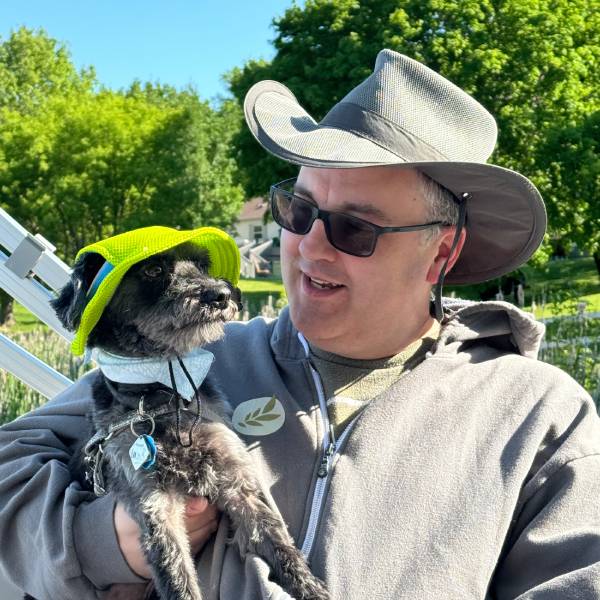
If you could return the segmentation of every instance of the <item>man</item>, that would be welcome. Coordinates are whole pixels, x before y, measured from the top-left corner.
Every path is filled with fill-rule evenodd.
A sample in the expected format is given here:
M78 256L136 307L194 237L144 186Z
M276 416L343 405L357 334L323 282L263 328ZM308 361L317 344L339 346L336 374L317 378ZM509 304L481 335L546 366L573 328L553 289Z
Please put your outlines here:
M333 108L320 124L315 123L283 85L262 81L251 89L245 103L247 121L258 141L273 154L302 166L297 179L272 187L273 216L282 227L282 268L289 306L275 322L230 323L224 340L214 346L216 375L235 407L233 425L247 441L265 486L315 573L324 579L334 599L600 599L600 422L590 397L560 370L534 360L543 329L529 316L505 303L441 303L442 282L469 283L496 277L524 263L538 247L545 229L544 206L535 187L519 174L486 163L497 137L493 119L478 103L443 78L409 58L385 49L378 55L374 73ZM0 436L0 530L4 568L18 584L44 600L94 598L111 584L140 582L148 572L139 548L137 528L109 496L97 500L70 483L65 466L88 404L91 374L46 406L4 428ZM192 499L187 512L191 543L198 551L198 578L208 599L288 598L271 580L267 565L255 556L239 557L227 543L228 524L202 499ZM247 416L276 398L272 419L259 425Z

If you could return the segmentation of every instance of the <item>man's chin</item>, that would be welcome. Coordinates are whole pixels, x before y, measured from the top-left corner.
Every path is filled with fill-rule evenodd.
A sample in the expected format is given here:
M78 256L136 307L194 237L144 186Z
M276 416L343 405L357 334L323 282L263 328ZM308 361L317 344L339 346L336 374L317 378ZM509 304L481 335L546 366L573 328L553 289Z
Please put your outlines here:
M309 342L319 346L319 342L335 336L336 326L340 319L339 312L318 310L320 309L310 306L302 305L302 303L294 304L290 304L290 318L294 326Z

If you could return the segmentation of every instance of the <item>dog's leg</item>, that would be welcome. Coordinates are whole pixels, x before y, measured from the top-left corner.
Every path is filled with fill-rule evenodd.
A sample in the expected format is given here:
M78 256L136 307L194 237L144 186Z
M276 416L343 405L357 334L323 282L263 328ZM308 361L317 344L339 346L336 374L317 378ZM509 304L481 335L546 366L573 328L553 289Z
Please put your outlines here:
M184 519L185 513L185 501L183 497L169 492L154 490L143 500L142 505L145 521L142 531L142 544L149 563L153 571L156 589L162 600L203 600L197 580L197 575L186 531Z
M197 446L185 450L187 454L179 456L179 450L172 451L171 460L178 465L187 464L190 471L196 474L195 495L208 497L209 501L229 516L234 532L234 541L243 559L248 551L257 553L271 566L275 580L296 600L326 600L330 598L322 582L312 574L301 553L295 546L282 519L268 504L256 478L252 461L243 443L233 431L220 424L203 424Z
M237 544L243 557L248 548L252 549L272 566L275 580L296 600L328 600L330 597L322 582L312 574L301 553L296 547L283 522L269 506L257 487L250 485L246 486L242 485L236 494L229 498L224 507L234 526L235 533L233 541ZM250 472L244 478L248 482L252 481Z

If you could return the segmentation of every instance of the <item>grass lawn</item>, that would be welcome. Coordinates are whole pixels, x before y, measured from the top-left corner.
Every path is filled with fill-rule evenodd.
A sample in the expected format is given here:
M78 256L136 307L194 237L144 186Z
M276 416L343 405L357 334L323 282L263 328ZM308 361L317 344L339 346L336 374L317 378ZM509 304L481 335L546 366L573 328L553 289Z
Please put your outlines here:
M586 302L585 312L600 312L600 279L591 256L573 259L557 260L551 261L541 268L536 268L526 265L521 269L525 277L525 310L531 311L532 302L535 302L535 314L537 318L573 314L577 311L577 304L582 301ZM462 286L446 286L444 292L448 296L452 291L458 297L474 300L480 299L479 293L484 286L498 288L498 281L492 281L485 284ZM507 297L508 302L513 299Z
M579 302L585 303L585 307L584 311L588 313L595 313L600 312L600 293L581 296L574 300L567 300L560 302L553 302L543 305L536 304L534 312L536 318L540 319L568 314L575 314L577 311L577 306ZM531 304L524 309L531 312Z
M600 312L600 280L593 260L590 256L576 259L550 261L543 269L524 268L529 288L528 301L529 310L531 310L531 298L536 302L535 316L539 318L576 313L578 302L586 302L585 312Z
M282 304L286 303L285 292L281 279L271 278L259 278L257 279L241 279L238 285L242 292L242 301L244 306L244 310L248 312L250 317L260 314L262 306L268 304L270 295L273 305Z
M600 280L592 257L581 257L583 258L556 260L550 261L542 268L536 268L525 266L523 269L526 275L528 284L533 289L538 291L544 289L552 293L568 290L576 291L583 295L600 293Z
M238 286L241 290L243 294L250 293L261 293L281 295L284 291L282 282L280 279L270 278L248 279L242 278L239 282Z
M24 307L16 301L13 304L13 322L10 328L20 332L25 332L30 331L40 326L45 327L45 324L36 317ZM3 328L0 325L0 330Z

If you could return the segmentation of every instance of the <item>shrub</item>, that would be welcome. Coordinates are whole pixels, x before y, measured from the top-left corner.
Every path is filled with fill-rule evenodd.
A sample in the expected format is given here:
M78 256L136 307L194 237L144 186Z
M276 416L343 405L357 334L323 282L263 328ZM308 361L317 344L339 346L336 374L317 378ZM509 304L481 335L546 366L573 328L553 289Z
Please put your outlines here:
M562 369L568 373L590 393L598 408L600 408L600 363L598 359L600 355L600 320L581 314L564 317L554 318L548 321L545 342L541 349L539 358Z

